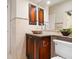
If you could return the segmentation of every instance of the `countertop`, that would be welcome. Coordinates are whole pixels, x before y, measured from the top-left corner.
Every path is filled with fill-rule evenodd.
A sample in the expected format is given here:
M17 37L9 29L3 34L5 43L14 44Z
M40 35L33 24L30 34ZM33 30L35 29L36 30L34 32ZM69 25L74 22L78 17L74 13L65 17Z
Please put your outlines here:
M42 37L51 36L52 39L64 40L65 41L72 42L72 37L70 36L63 36L60 32L48 31L43 31L42 34L33 34L32 32L28 32L25 34L32 35L38 37Z
M59 32L47 31L43 31L42 34L33 34L32 32L28 32L25 34L27 34L39 37L50 36L55 37L59 37L71 39L73 38L69 36L64 36Z

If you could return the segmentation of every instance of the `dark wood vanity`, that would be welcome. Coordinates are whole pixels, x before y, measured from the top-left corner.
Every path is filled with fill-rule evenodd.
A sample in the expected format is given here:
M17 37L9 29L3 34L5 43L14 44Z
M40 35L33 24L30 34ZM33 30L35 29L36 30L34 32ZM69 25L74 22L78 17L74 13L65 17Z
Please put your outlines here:
M51 57L51 36L43 36L41 37L32 35L26 34L26 55L28 59L50 59Z
M54 39L55 38L55 39L59 39L60 38L61 40L63 40L63 37L65 41L67 41L67 39L70 39L68 41L71 42L71 38L68 38L64 36L58 36L58 35L56 35L53 33L52 35L51 33L47 34L45 33L45 34L33 34L32 32L31 34L26 34L26 55L28 59L51 59L51 55L52 57L55 56L55 46L53 40L51 41L51 36ZM66 40L65 39L66 38ZM53 34L54 34L54 35ZM52 46L52 47L51 46ZM52 48L52 49L51 49ZM52 54L51 54L52 53Z

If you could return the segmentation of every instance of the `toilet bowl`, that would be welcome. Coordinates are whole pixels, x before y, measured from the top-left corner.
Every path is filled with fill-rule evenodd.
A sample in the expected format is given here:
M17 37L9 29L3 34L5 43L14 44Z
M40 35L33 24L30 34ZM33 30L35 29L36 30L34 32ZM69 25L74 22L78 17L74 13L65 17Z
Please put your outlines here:
M50 58L52 59L64 59L64 58L57 56L55 57Z

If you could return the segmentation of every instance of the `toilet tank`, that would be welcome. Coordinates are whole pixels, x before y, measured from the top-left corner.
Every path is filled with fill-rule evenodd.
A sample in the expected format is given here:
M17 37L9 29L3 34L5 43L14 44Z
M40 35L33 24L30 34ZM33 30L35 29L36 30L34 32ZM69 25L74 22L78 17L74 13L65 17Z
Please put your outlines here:
M55 53L60 56L64 58L65 59L72 59L72 43L68 42L55 39L56 40L52 40L55 42Z

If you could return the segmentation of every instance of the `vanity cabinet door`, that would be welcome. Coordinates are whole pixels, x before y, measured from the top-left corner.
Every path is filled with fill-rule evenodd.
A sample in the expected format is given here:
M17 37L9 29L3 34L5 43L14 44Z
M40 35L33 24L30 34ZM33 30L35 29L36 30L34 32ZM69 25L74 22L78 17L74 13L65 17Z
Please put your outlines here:
M27 40L26 44L27 42L27 47L26 48L28 49L26 50L28 59L34 59L34 42L32 37L30 36L28 36Z
M26 38L27 38L26 41L26 55L28 59L50 59L51 57L51 37L50 36L42 37L38 37L30 35L27 35Z
M51 53L51 48L50 50L51 46L51 42L50 37L46 37L42 38L40 42L39 55L39 59L50 59Z

